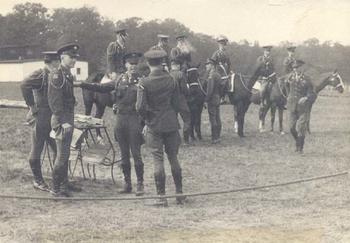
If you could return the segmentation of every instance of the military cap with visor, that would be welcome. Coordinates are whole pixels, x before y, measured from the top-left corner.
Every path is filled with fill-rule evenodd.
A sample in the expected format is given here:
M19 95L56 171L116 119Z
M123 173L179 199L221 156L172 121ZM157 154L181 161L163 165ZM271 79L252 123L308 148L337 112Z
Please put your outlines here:
M72 57L79 57L78 51L80 48L80 47L77 42L77 40L73 39L71 36L67 35L63 35L58 39L57 44L57 51L58 55L64 55L64 54L68 55Z
M118 34L122 34L127 35L126 32L127 29L125 25L121 23L116 23L116 27L114 32Z
M274 47L272 45L266 45L261 47L264 49L269 51Z
M123 59L125 63L127 62L131 64L138 64L139 60L142 56L143 54L139 52L130 52L126 54L125 54L123 58Z
M168 40L169 38L169 36L167 35L161 34L159 34L157 35L158 39L164 40Z
M217 42L226 42L224 43L228 42L228 38L227 37L223 35L219 35L217 38Z
M42 52L43 56L43 60L46 62L52 62L50 61L60 60L60 57L58 53L56 52L58 51L46 51Z
M177 41L178 40L185 39L186 37L187 36L183 34L179 34L181 35L178 35L175 37Z
M290 46L286 48L288 51L293 52L296 50L296 46Z
M211 64L216 65L217 65L217 63L214 59L210 58L208 58L205 63L205 65Z
M161 59L167 56L167 53L165 51L161 50L151 50L147 51L144 55L144 57L147 59Z

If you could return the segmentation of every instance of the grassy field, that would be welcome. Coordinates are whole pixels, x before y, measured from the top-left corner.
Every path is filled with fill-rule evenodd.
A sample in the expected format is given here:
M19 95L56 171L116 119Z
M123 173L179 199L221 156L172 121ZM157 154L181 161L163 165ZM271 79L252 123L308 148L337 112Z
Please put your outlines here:
M336 178L250 192L190 198L185 205L179 206L170 198L168 208L156 208L147 206L141 201L72 202L28 201L0 199L0 242L309 242L350 242L350 186L349 175ZM340 96L333 91L319 97L313 109L311 125L312 134L306 138L305 152L302 156L294 153L294 145L290 134L280 135L276 132L258 133L257 106L251 105L246 118L246 138L240 139L233 131L232 116L232 107L228 105L222 106L223 134L221 145L211 145L207 110L203 114L203 125L204 141L193 146L181 148L179 158L183 166L184 192L209 191L260 185L316 176L349 170L350 147L350 97L348 93ZM0 144L0 193L27 195L47 195L32 189L30 171L26 158L30 148L29 129L22 125L26 114L25 110L1 109ZM117 193L122 184L121 170L116 171L117 186L112 184L108 170L102 168L97 171L97 181L83 180L78 175L75 179L85 190L75 196L122 196ZM145 185L146 195L155 195L151 156L143 149L143 156L145 164ZM0 84L0 98L21 100L21 96L17 84ZM167 182L167 193L173 193L174 189L170 169L166 162ZM113 115L110 108L104 118L112 134ZM78 113L83 113L80 89L75 91L79 102L77 109ZM50 177L50 171L45 163L44 173ZM284 121L287 127L287 114Z

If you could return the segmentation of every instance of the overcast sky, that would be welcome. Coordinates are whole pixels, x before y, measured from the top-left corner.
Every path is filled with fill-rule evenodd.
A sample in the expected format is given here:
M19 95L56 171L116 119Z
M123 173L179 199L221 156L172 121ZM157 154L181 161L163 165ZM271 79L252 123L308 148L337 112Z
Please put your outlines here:
M297 44L312 37L316 37L322 42L328 40L336 41L350 46L350 0L114 0L42 0L37 0L31 2L39 2L49 9L61 7L70 8L77 8L85 5L95 7L101 15L116 20L137 16L147 20L156 19L174 18L194 31L215 36L222 34L226 35L232 42L246 39L251 42L257 40L262 44L277 44L281 41L289 40ZM27 2L18 0L0 0L0 14L10 13L14 4Z

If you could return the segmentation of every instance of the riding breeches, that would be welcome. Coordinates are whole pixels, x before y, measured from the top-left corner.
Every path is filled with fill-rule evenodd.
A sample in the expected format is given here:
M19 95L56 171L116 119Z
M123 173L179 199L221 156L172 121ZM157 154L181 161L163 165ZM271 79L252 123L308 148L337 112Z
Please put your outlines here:
M51 117L51 112L49 108L40 108L36 116L35 122L33 128L32 126L31 139L31 149L29 157L30 160L40 160L41 154L43 150L45 142L48 144L54 153L54 158L56 155L56 145L54 139L50 138L51 124L50 125Z
M309 118L309 112L305 111L300 111L294 110L296 111L292 111L289 113L290 131L298 136L298 137L305 136L306 131L307 129L307 125Z
M141 146L143 142L141 122L139 116L135 113L131 113L127 114L116 114L116 123L115 127L114 132L120 148L121 153L121 157L123 166L130 167L130 150L133 157L135 165L135 168L139 166L143 167L143 163L141 155Z
M73 134L73 129L70 130L72 131L61 134L63 136L57 136L60 137L55 139L57 147L57 156L56 161L54 165L53 172L52 177L53 175L53 179L54 189L56 189L60 187L61 183L68 179L68 171L70 152L71 143ZM70 112L65 114L62 123L67 123L74 127L74 112ZM62 128L60 132L62 133Z

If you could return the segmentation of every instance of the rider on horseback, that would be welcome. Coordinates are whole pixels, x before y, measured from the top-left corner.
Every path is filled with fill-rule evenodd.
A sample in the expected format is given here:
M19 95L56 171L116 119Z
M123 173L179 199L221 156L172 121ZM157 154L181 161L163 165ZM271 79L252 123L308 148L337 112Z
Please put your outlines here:
M162 34L158 34L157 36L159 40L157 44L151 47L150 50L162 50L166 52L167 54L167 55L164 59L162 64L165 71L166 70L168 73L170 69L169 52L169 48L168 44L169 36L167 35Z
M192 46L187 40L185 35L178 35L176 38L177 42L177 46L171 49L170 58L171 61L175 61L180 63L181 71L186 72L189 67L190 61L191 63L191 53L195 50Z
M287 74L291 73L293 70L293 63L294 65L296 61L295 56L295 51L296 47L294 46L289 46L291 47L287 47L288 55L284 60L283 63L284 69L284 73Z
M273 79L273 76L276 75L274 71L275 71L273 63L273 60L270 54L271 52L272 46L268 45L269 46L263 46L264 50L264 51L263 55L258 57L257 62L257 75L258 75L257 79L260 84L260 89L259 87L261 98L261 106L264 106L266 102L266 93L268 89L268 87L272 85L276 79Z

